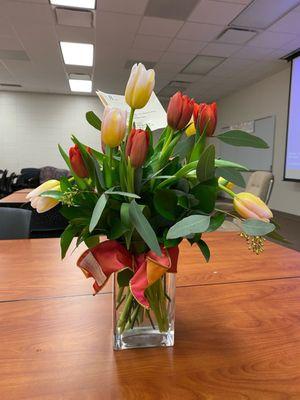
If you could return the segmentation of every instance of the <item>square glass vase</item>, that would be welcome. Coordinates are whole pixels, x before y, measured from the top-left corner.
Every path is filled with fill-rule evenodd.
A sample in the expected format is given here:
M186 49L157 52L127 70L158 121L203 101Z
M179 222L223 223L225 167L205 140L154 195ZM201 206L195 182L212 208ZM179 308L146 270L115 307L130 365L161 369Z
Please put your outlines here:
M167 273L145 290L145 293L150 305L150 309L146 309L136 301L131 292L129 286L120 287L117 278L117 274L114 274L113 297L113 323L114 335L113 340L114 346L114 350L121 350L138 348L157 347L169 347L174 345L175 302L175 291L176 279L174 273Z

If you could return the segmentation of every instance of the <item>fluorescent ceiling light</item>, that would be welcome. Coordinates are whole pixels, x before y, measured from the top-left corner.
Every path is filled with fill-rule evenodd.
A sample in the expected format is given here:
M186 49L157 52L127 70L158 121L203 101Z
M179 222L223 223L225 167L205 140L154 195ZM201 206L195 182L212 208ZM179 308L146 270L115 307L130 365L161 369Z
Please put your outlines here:
M69 83L71 91L74 92L91 92L92 90L92 82L93 81L89 80L70 79L69 78Z
M93 44L80 43L66 42L60 42L61 49L63 55L64 63L69 65L92 66L93 64L93 58L94 48Z
M226 59L222 57L209 56L205 56L199 55L194 58L181 72L187 74L197 74L202 75L206 74L215 67L221 63Z
M252 28L263 29L267 28L293 8L299 4L299 0L255 0L232 21L230 25L242 27Z
M53 5L58 6L62 6L78 8L87 9L95 9L96 4L96 0L50 0L50 3Z

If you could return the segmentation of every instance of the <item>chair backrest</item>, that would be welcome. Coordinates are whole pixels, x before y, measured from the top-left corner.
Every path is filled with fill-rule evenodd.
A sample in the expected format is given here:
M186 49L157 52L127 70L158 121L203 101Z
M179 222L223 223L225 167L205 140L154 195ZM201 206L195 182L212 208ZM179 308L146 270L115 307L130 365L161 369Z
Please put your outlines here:
M28 238L30 234L31 211L17 208L1 207L0 210L0 240L7 239L21 239Z
M40 181L40 185L48 180L53 179L59 180L62 176L70 177L70 173L68 170L64 169L59 169L55 167L49 166L45 166L40 169L40 175L39 177Z
M245 191L249 192L261 198L263 201L268 202L268 201L270 197L274 179L273 175L271 172L263 171L256 171L251 174L251 175L247 183Z

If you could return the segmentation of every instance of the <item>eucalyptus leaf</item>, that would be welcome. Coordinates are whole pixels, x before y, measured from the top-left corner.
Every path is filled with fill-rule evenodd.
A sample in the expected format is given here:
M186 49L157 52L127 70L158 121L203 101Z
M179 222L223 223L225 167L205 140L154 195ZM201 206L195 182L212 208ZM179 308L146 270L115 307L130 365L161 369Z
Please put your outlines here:
M86 113L86 119L89 124L99 131L101 130L101 121L99 117L92 111L90 111Z
M76 228L70 224L69 224L62 234L60 238L61 256L62 260L64 258L71 243L73 239L77 232Z
M218 229L224 222L226 218L226 214L224 213L218 212L211 216L211 217L209 226L206 232L212 232Z
M230 161L219 159L215 159L215 167L218 168L223 168L221 167L228 168L232 168L236 169L240 171L248 171L248 168L244 166Z
M209 263L210 255L210 250L206 242L201 239L199 239L196 243L201 251L207 263L208 261Z
M104 192L98 200L94 208L92 216L90 221L89 228L89 232L92 232L98 223L101 217L103 211L106 205L107 201L107 197Z
M192 234L201 233L206 231L209 226L210 220L210 216L200 215L192 215L181 220L174 225L170 228L167 235L167 239L173 239L181 237L185 237Z
M246 147L265 149L269 148L269 145L262 139L254 135L252 135L244 131L240 130L230 130L232 131L225 132L216 136L218 139L225 143L233 146Z
M171 190L167 189L161 189L163 190L158 190L155 192L153 200L156 211L165 218L172 221L176 219L177 197L175 192Z
M207 146L201 154L197 165L196 172L197 177L199 182L207 181L208 180L214 177L215 167L215 149L214 145L210 144L212 145Z
M242 229L245 234L252 236L263 236L268 234L275 230L275 225L269 222L265 222L261 220L253 219L249 219L242 222Z
M161 255L161 250L157 239L156 234L148 221L141 210L140 206L139 206L134 199L129 206L129 213L131 221L137 231L142 238L151 250L153 250L156 254Z

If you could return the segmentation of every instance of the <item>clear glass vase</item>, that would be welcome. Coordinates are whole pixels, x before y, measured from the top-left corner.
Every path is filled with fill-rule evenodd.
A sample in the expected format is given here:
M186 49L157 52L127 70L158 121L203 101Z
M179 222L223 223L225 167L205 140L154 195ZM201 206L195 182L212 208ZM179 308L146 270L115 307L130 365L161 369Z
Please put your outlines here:
M174 345L175 300L175 273L166 273L164 276L150 286L146 291L146 296L150 304L150 309L148 310L143 307L135 300L130 291L129 286L119 287L118 281L114 273L113 314L114 342L114 349L119 350L135 348L156 347L168 347Z

